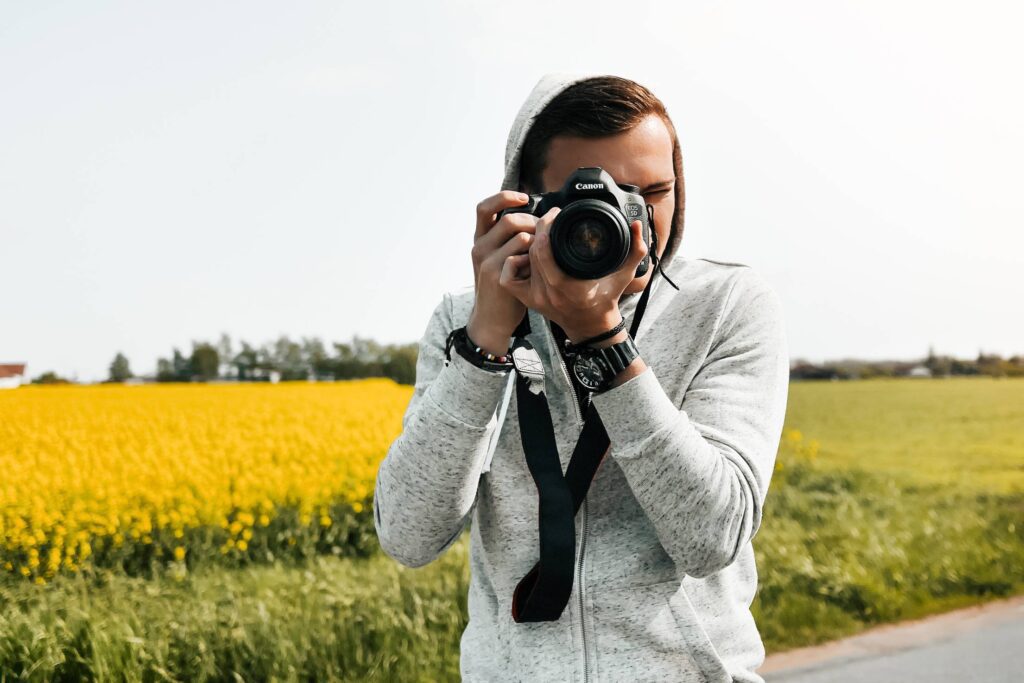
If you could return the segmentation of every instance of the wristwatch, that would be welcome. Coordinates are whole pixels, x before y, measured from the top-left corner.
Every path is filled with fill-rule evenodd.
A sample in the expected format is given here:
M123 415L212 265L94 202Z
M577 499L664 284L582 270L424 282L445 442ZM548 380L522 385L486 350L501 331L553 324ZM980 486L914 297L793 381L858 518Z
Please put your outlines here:
M595 392L601 392L607 390L613 379L633 362L639 355L639 351L631 336L627 335L625 340L604 348L596 348L588 346L576 347L572 364L572 369L575 376L584 387Z

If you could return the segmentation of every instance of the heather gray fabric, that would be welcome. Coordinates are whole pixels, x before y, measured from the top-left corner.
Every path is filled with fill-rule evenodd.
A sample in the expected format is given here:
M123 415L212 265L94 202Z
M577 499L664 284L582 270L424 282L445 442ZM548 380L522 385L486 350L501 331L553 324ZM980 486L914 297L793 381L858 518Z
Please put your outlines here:
M521 445L516 400L509 401L501 425L498 419L512 377L477 368L453 351L451 364L444 367L444 345L448 332L467 323L475 299L472 285L444 293L420 341L414 392L402 421L402 430L379 467L374 498L375 526L384 552L406 566L420 567L438 558L470 523L469 624L460 640L463 681L605 681L763 682L756 672L765 650L749 609L758 582L751 539L759 527L786 410L789 364L780 300L772 287L747 265L677 255L664 269L679 291L657 274L635 341L649 369L592 400L610 436L610 447L577 517L577 571L571 602L558 621L517 624L511 619L512 590L538 559L537 494ZM530 309L531 342L544 360L545 386L564 472L581 430L581 420L547 320ZM575 78L558 73L541 79L517 117L509 136L505 185L518 176L518 151L532 116ZM631 324L638 293L623 297L619 308Z

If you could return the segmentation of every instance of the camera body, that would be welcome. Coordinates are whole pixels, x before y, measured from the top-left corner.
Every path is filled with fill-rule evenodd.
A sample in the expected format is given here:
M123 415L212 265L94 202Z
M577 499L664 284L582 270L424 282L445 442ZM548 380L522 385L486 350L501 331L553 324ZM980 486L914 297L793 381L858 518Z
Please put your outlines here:
M636 186L616 183L610 174L599 167L580 167L570 175L560 190L541 194L532 194L527 205L506 209L499 213L498 218L508 213L525 212L540 217L556 206L561 209L550 227L549 237L554 259L563 272L576 279L598 279L618 270L629 254L632 237L629 225L638 218L642 224L642 237L649 251L636 269L635 278L645 275L650 266L653 226L644 198Z

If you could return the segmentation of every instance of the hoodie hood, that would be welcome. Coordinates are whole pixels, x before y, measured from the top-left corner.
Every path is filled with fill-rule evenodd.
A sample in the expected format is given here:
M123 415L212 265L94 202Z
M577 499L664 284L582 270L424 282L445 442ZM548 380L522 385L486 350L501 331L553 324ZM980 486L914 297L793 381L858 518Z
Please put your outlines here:
M505 155L505 172L501 190L518 190L520 175L520 164L522 148L534 119L554 97L573 84L582 80L601 75L597 73L573 73L556 72L543 75L526 98L515 118L508 137Z
M567 88L580 81L607 74L572 72L552 72L542 76L530 92L521 106L514 120L508 136L505 154L505 168L501 190L518 190L520 181L522 148L535 118L540 114L550 101ZM631 294L624 294L620 300L620 311L627 316L634 310L642 292L636 292ZM669 255L660 263L660 270L668 270L674 255ZM656 270L651 288L652 296L662 279Z

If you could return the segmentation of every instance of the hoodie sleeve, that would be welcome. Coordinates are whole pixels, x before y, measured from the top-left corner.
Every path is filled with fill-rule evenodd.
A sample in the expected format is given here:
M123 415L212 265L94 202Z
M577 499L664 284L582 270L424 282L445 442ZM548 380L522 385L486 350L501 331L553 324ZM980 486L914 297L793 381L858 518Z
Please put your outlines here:
M620 467L641 507L645 510L664 548L680 570L701 579L731 564L759 527L785 417L789 377L789 361L780 300L774 290L751 268L741 268L727 296L708 355L686 391L681 409L668 397L650 365L643 373L592 398L609 435L612 456Z
M491 436L497 427L496 410L503 395L509 373L485 370L474 365L453 350L450 364L445 366L444 348L448 334L454 327L450 292L446 293L434 311L419 345L414 391L402 420L402 432L391 445L377 472L373 502L376 532L382 549L392 558L409 567L420 567L436 559L456 540L469 518L475 504L478 481Z

